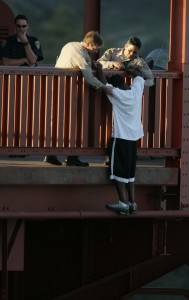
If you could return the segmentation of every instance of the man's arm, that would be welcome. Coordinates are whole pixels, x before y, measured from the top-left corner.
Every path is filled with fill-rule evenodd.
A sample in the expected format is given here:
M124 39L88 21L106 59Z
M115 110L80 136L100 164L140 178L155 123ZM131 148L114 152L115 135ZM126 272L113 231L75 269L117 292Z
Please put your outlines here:
M85 79L89 84L98 89L100 88L100 89L104 90L104 92L110 95L112 95L112 88L106 85L107 81L105 84L100 80L93 75L91 66L86 62L85 58L81 58L80 61L79 68L80 68L82 73L85 78ZM97 64L97 73L98 71L98 62Z
M109 49L105 51L104 54L96 61L102 64L103 68L113 69L114 68L114 64L115 62L112 56L112 49Z
M107 82L107 80L105 74L104 74L102 69L102 65L98 62L97 67L97 76L100 82L101 81L103 83L102 87L101 87L106 94L112 96L113 94L113 87L109 86L106 86Z
M24 64L28 64L29 66L29 63L26 57L25 57L18 59L11 59L9 58L10 44L9 40L3 40L0 45L1 49L1 53L2 65L7 66L20 66Z
M8 58L2 57L2 65L7 66L20 66L24 64L30 65L29 64L29 60L28 62L27 58L14 59L10 59Z
M25 47L26 55L30 65L34 65L37 61L37 56L33 51L30 44L29 45L29 41L28 44L23 47Z
M10 51L11 46L10 41L9 39L4 41L2 45L2 64L6 66L14 66L31 65L35 64L35 63L37 59L37 55L33 52L29 43L26 36L22 35L24 38L25 39L20 42L22 42L24 47L25 47L26 56L25 56L21 58L11 58Z
M97 67L97 74L98 78L102 83L106 85L107 81L105 74L103 72L102 68L102 64L98 62Z
M25 49L27 59L29 63L29 65L31 65L35 64L37 60L37 56L33 51L31 47L30 42L28 40L27 35L23 34L19 32L18 34L17 32L17 35L20 40L23 44Z
M138 74L138 76L142 76L145 80L145 86L147 86L149 87L154 85L154 78L152 73L146 62L141 58L137 58L139 59L134 59L132 63L127 67L126 66L126 70L131 71L132 73L132 69L138 70L141 74L142 75Z

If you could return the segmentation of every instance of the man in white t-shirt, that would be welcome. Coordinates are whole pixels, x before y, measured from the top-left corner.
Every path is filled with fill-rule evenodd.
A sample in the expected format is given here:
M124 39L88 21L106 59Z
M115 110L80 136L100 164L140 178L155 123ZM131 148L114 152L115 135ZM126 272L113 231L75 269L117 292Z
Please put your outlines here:
M119 199L118 203L112 204L107 204L105 207L116 212L125 214L137 212L137 204L135 200L134 186L137 154L137 140L143 136L143 129L141 121L142 101L144 86L144 79L140 76L135 77L130 87L125 84L123 77L117 74L111 77L108 82L102 70L102 66L99 62L97 69L98 69L98 77L101 81L108 86L113 86L113 95L106 95L112 104L113 110L114 125L111 142L110 153L110 163L109 167L110 175L110 179L114 180Z

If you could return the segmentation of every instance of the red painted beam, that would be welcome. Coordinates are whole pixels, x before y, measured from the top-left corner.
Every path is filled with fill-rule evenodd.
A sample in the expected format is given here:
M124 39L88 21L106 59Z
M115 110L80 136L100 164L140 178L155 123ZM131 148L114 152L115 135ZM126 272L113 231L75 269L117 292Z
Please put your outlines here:
M134 215L130 215L126 216L107 211L48 211L30 212L20 211L10 212L4 211L6 212L0 211L0 219L122 219L120 220L127 219L164 219L172 219L185 218L189 218L189 210L182 210L184 211L176 210L172 210L166 211L158 210L160 211L153 210L155 211L141 211Z
M84 35L89 31L94 30L99 32L100 30L100 5L101 1L99 0L92 1L90 0L84 0Z

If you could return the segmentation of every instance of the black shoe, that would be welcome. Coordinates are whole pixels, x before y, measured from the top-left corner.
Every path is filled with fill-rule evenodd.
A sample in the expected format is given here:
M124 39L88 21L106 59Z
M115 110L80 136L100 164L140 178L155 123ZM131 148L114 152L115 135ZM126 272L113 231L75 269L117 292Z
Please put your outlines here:
M75 166L84 167L88 167L89 165L89 163L85 162L81 162L78 157L79 156L68 156L66 161L65 159L65 161L66 165L69 166Z
M136 214L137 212L137 206L136 202L132 202L134 203L129 203L129 213L132 214Z
M106 204L105 207L110 210L114 211L121 214L125 214L128 215L129 213L130 206L127 204L120 201L116 202L118 203L112 204Z
M49 155L45 157L44 162L59 166L63 164L58 160L56 156L50 155Z

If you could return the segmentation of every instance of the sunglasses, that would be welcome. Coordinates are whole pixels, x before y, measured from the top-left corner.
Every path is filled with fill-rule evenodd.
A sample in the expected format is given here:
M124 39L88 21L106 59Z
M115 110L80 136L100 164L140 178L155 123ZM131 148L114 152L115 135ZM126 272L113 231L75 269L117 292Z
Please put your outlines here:
M19 28L26 28L28 26L26 25L22 25L16 24L16 27Z

